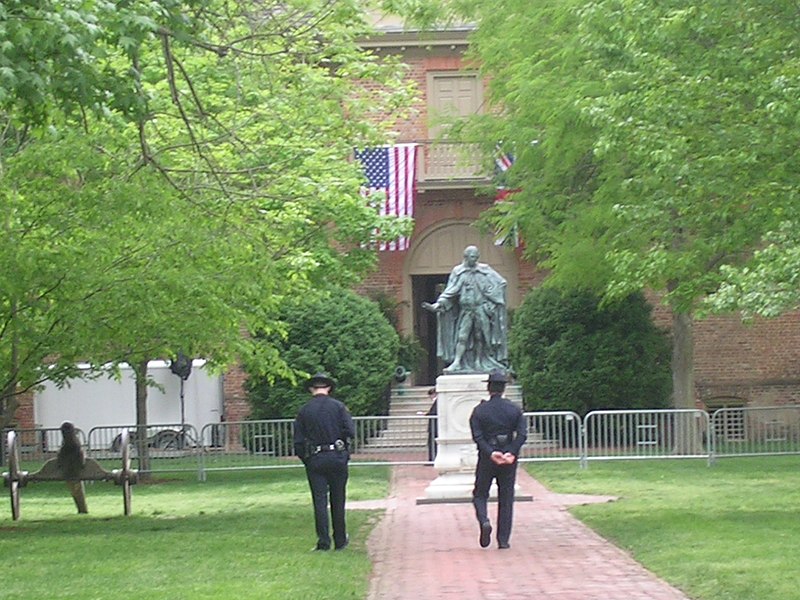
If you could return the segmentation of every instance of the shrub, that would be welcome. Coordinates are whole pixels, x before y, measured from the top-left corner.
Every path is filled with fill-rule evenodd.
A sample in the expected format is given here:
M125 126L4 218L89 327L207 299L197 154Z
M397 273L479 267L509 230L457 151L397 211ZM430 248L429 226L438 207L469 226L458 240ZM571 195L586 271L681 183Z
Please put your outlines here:
M651 318L651 308L641 294L635 294L613 305L599 307L599 298L587 292L574 292L563 294L554 289L538 288L528 295L516 313L509 335L510 355L522 389L526 410L572 410L582 416L592 410L611 409L662 408L668 406L671 392L670 349L667 336L655 326Z
M396 364L399 342L397 333L381 312L375 303L349 290L336 289L304 296L284 306L281 316L287 327L286 339L271 338L263 340L279 348L282 356L292 369L312 374L318 371L326 371L338 382L332 395L344 401L353 415L385 414L388 408L389 387ZM248 396L252 409L251 417L255 419L293 418L299 409L310 397L304 379L294 384L285 378L271 382L252 373L248 381Z

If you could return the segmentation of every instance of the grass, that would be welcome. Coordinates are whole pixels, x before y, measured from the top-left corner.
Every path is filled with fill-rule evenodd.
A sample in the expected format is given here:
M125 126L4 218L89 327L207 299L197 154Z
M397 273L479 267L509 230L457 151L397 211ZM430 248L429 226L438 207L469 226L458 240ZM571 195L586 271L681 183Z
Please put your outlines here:
M557 492L617 495L621 499L612 503L576 507L571 512L603 536L630 552L639 562L696 600L800 600L800 588L797 584L800 555L800 456L724 459L709 468L703 460L593 462L583 471L573 463L530 464L526 466L531 474L552 490Z
M12 522L6 488L0 508L0 554L3 570L0 596L5 600L38 598L92 600L119 596L129 600L238 599L364 600L371 566L364 544L380 513L376 511L349 511L347 520L352 542L346 552L310 553L315 542L310 498L303 470L298 468L266 471L210 472L206 483L196 482L196 473L157 474L157 482L133 487L133 516L123 517L121 489L106 482L87 485L88 515L78 515L62 483L34 483L21 490L22 520ZM723 459L710 469L703 460L654 460L593 462L583 471L574 463L535 463L526 465L533 475L555 492L617 495L617 502L573 508L575 515L629 552L644 565L697 600L800 600L800 588L796 583L800 553L800 457L782 456ZM388 467L352 467L347 497L354 500L384 497L388 490Z
M133 515L124 518L121 489L109 483L87 484L88 515L78 515L63 483L32 483L21 490L21 520L12 521L7 489L3 487L5 509L0 508L0 553L3 569L0 597L6 600L38 598L91 600L115 597L140 600L183 599L286 599L320 600L365 598L371 566L364 544L380 513L373 511L348 511L348 527L352 541L346 552L310 553L316 541L308 486L302 469L209 474L207 482L197 483L195 474L183 474L133 486ZM352 500L384 497L388 490L388 467L352 468L347 497Z

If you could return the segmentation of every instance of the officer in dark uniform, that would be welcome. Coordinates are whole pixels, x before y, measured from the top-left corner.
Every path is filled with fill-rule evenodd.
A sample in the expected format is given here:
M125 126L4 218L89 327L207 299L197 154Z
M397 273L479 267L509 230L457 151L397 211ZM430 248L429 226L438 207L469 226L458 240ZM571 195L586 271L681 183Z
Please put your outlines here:
M313 501L317 543L314 549L323 551L331 549L331 539L329 531L328 504L329 496L334 548L339 551L348 545L349 539L346 532L345 511L346 486L348 478L349 440L356 436L353 419L343 403L329 395L335 383L326 373L317 373L309 380L308 385L313 397L300 410L294 422L294 441L295 453L304 463Z
M473 502L480 529L480 546L485 548L490 545L492 529L487 508L490 489L493 480L497 481L498 495L498 517L497 542L500 549L510 549L509 541L512 527L514 494L518 455L527 438L527 423L520 408L502 395L508 380L506 374L500 370L493 370L486 381L490 398L475 407L470 418L472 436L478 447L478 457L473 494Z

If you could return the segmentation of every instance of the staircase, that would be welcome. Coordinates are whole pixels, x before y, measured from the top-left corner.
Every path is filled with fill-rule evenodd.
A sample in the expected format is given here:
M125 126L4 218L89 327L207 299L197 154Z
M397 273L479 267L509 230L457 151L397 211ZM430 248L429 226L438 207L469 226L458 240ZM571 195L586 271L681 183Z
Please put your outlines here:
M429 419L424 416L430 408L431 401L427 393L430 386L397 386L392 389L389 407L389 417L386 421L386 427L368 440L365 447L360 448L362 452L412 451L426 451Z
M361 448L360 452L384 452L389 450L404 451L426 450L427 446L428 425L429 419L424 416L430 408L430 399L427 393L430 386L397 386L392 389L390 400L389 413L390 419L386 420L387 426L376 435L368 440L365 446ZM521 388L517 385L509 385L506 390L505 396L516 403L522 404Z

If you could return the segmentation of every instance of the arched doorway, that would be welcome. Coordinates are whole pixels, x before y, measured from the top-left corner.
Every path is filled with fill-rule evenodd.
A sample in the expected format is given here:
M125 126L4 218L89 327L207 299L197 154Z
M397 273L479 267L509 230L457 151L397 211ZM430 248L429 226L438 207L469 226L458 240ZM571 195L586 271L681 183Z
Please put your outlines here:
M518 266L516 256L511 249L495 246L492 236L481 235L469 221L441 222L415 238L409 252L403 286L404 302L411 309L405 312L404 331L412 333L420 342L427 356L414 369L416 385L432 385L443 368L436 356L436 335L435 316L420 307L423 301L433 302L442 290L453 267L462 262L464 249L471 244L477 246L480 252L480 261L490 265L507 279L508 285L508 306L513 307L518 306Z

